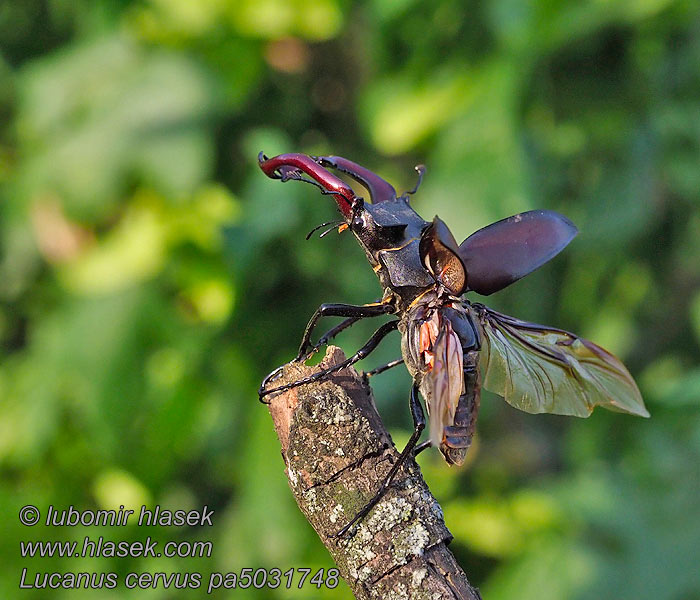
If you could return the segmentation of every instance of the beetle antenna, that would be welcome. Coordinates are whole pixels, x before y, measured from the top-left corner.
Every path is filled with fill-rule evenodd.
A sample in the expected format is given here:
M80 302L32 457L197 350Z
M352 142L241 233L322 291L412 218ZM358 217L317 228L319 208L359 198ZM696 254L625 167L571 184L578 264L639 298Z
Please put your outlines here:
M319 238L322 238L332 231L336 228L336 226L344 225L346 221L342 220L338 220L331 224L330 227L319 235ZM339 228L338 232L340 233L344 230Z
M424 176L426 172L426 168L423 164L419 164L414 167L418 174L418 180L413 189L404 193L404 196L412 195L416 193L418 189L422 182Z
M325 222L315 227L307 234L305 239L309 240L314 233L318 230L326 226L331 226L318 237L322 238L323 237L337 226L345 222L344 220L335 220L333 221Z

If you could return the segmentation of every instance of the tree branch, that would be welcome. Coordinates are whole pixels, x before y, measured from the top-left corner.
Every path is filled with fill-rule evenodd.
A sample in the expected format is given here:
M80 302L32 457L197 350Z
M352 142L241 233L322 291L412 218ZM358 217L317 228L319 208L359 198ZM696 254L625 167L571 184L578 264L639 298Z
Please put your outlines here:
M299 506L330 552L340 571L358 599L388 598L399 592L402 598L420 598L480 600L479 592L470 586L466 576L447 547L452 538L444 523L442 510L430 492L415 461L408 460L376 507L343 539L334 536L375 494L388 471L399 455L376 410L369 386L365 385L353 368L341 370L324 380L297 387L273 397L269 407L280 442L290 486ZM286 366L281 376L270 385L277 385L294 381L341 362L345 357L338 347L329 347L323 362L315 367L293 364Z

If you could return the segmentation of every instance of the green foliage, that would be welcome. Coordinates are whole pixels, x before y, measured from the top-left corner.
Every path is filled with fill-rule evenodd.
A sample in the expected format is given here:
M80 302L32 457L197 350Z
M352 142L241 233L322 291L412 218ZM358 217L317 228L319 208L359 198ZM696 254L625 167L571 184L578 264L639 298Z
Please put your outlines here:
M487 301L513 316L571 329L619 354L636 377L652 416L647 420L599 411L587 420L521 413L485 393L476 442L463 469L449 469L433 451L420 456L424 474L442 503L460 561L487 598L600 598L674 600L700 598L700 504L700 77L700 10L689 0L417 2L167 0L78 2L27 0L0 9L0 501L5 519L0 597L17 598L20 572L93 571L229 572L246 567L332 567L331 560L291 499L268 414L256 401L256 388L263 374L292 357L309 314L323 301L367 302L379 294L377 283L352 239L331 235L305 243L304 233L334 215L332 203L307 186L271 182L256 168L257 151L343 154L381 173L402 190L414 187L414 163L426 163L429 173L414 202L424 218L438 213L459 239L494 220L534 207L561 210L582 232L556 261ZM214 528L21 527L16 518L20 506L96 509L145 503L188 509L207 505L215 510ZM20 539L83 539L85 535L115 539L213 539L212 558L20 558ZM406 440L408 378L396 368L374 383L379 407L396 440ZM218 597L286 598L317 593L304 590L215 592ZM371 331L360 324L339 340L349 351L359 346ZM141 597L121 585L117 590L77 591L86 598ZM395 359L399 344L391 337L369 362ZM202 597L202 590L172 592L158 587L149 598ZM21 597L44 599L50 592L24 590ZM348 597L343 585L318 597ZM55 589L52 597L73 598L77 592Z

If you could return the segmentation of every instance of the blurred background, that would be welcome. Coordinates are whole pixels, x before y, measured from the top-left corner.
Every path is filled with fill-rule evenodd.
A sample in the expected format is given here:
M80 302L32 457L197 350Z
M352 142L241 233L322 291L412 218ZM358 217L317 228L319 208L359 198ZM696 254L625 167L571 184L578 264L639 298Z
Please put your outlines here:
M700 11L692 0L548 1L284 0L24 0L0 3L0 504L4 515L0 596L17 598L20 573L56 572L204 572L240 571L242 567L333 567L329 556L293 503L267 409L257 403L256 389L263 375L293 356L308 318L323 301L364 303L382 294L360 249L348 234L303 240L310 228L335 216L334 203L309 186L270 181L257 168L256 155L295 151L346 156L381 174L403 192L416 184L415 163L426 163L428 174L412 204L428 220L438 213L459 240L488 223L527 209L552 208L572 218L582 233L551 263L487 301L489 306L521 318L573 330L621 356L639 383L652 417L647 420L599 410L587 420L519 413L491 394L484 394L476 442L463 469L448 468L435 450L421 455L422 470L445 512L459 560L486 600L594 598L688 600L700 598ZM16 517L21 506L95 509L147 504L173 508L214 508L213 528L21 528ZM209 559L20 558L20 539L82 540L86 535L111 539L214 540ZM409 376L399 367L373 380L378 407L398 446L410 432ZM21 598L200 598L203 590L127 590L121 583L116 590L23 590ZM214 597L289 598L348 598L342 582L337 589L219 591ZM398 337L391 337L361 367L368 369L399 355ZM344 333L339 341L348 353L360 346L377 324Z

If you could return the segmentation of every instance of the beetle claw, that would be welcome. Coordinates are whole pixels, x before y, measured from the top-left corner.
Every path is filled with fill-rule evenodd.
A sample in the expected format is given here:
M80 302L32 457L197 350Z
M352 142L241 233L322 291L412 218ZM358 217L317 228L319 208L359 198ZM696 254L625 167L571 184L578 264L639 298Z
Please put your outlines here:
M276 368L264 378L258 390L259 400L262 403L267 404L271 403L268 401L264 401L263 398L273 390L267 391L266 389L267 385L271 382L279 378L282 373L284 368L287 365L283 365Z

